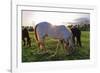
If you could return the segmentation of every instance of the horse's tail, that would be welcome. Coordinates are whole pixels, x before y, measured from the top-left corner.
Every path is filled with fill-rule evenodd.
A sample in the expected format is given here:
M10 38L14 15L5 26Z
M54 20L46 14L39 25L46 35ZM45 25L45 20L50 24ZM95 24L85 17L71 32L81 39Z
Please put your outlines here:
M36 30L38 25L36 25L34 30L35 34L35 38L37 42L38 40L37 31Z

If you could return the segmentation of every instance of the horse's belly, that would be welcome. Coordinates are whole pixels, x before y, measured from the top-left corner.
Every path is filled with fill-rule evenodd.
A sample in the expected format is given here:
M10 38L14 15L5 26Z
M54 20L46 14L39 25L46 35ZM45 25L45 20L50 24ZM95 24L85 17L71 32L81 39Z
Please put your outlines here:
M47 35L50 37L56 39L62 39L64 37L60 34L62 33L52 32Z

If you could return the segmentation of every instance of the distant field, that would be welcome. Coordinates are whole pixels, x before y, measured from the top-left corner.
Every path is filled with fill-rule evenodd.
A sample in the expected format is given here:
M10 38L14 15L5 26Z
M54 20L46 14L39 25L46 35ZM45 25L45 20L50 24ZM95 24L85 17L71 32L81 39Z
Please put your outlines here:
M30 38L31 36L32 46L31 47L23 46L22 44L22 62L30 62L45 61L54 61L58 60L56 61L61 60L67 60L65 61L70 60L76 60L89 59L90 57L90 35L89 37L90 33L89 31L82 31L82 36L81 34L82 39L81 37L82 43L82 47L80 48L81 47L76 47L76 52L69 56L66 56L66 55L62 47L59 47L58 51L56 55L56 56L51 57L51 56L55 51L56 46L57 42L56 40L48 38L46 38L46 47L50 53L42 54L37 53L37 51L39 48L36 43L34 37L34 33L33 32L29 32Z

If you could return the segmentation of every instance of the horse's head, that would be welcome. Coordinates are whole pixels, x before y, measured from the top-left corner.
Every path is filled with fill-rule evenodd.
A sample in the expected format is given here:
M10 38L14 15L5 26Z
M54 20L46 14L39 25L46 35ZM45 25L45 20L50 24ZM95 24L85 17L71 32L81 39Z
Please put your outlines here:
M73 38L69 39L69 43L68 47L69 49L69 53L72 54L75 50L75 46L72 39Z
M72 54L75 50L75 47L71 38L69 39L66 41L65 40L64 46L66 50L67 48L68 55Z

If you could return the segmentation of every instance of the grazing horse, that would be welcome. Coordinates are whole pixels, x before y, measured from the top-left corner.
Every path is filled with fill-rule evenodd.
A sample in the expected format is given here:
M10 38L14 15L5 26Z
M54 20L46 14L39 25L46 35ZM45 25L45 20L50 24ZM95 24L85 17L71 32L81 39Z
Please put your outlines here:
M72 38L72 34L70 30L63 25L55 26L47 22L41 22L37 24L35 28L35 37L39 47L41 48L39 49L44 49L46 52L46 50L44 42L45 37L48 37L46 36L53 38L54 39L58 39L58 40L57 49L59 45L59 40L62 44L63 42L64 47L67 51L67 55L69 55L74 48Z
M26 42L28 46L31 46L31 40L29 36L29 34L27 28L23 28L22 31L22 39L24 43L24 47L26 44ZM26 40L25 41L25 39L26 39Z

